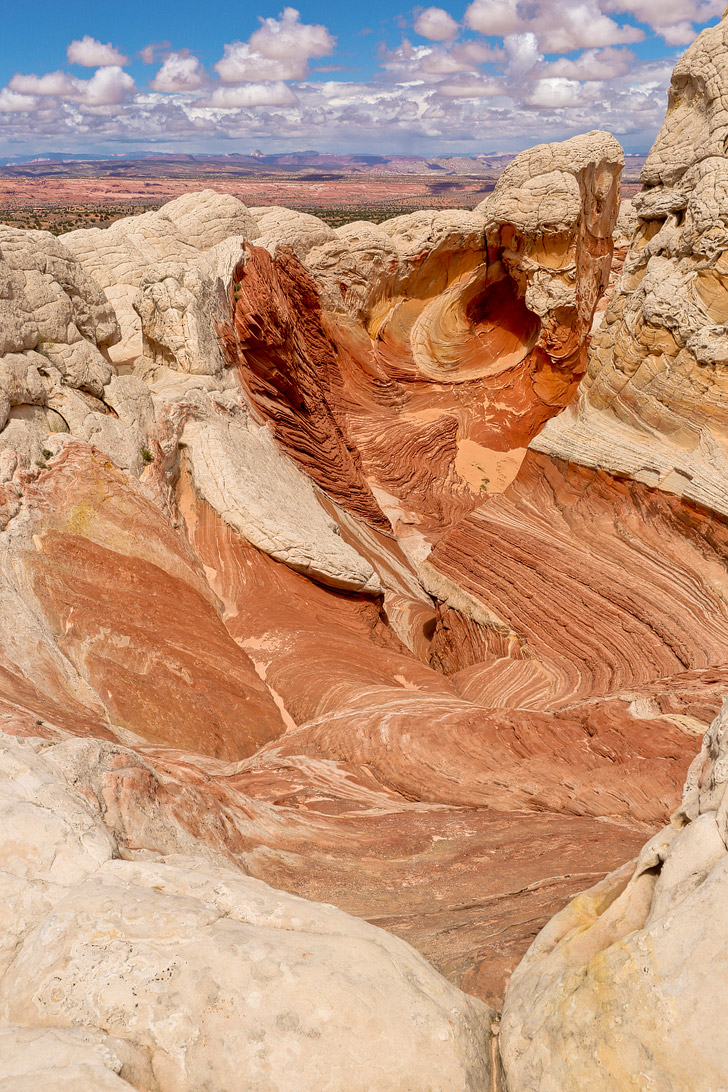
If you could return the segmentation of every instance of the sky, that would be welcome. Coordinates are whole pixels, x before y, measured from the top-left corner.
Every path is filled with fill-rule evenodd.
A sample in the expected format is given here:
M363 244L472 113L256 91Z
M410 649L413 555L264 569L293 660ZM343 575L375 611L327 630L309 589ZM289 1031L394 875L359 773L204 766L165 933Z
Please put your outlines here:
M395 0L369 0L365 3L298 0L296 7L266 0L206 3L202 0L119 0L115 4L68 0L42 7L20 0L3 0L3 32L0 42L0 155L25 157L55 152L109 154L144 152L243 153L315 150L328 152L445 155L511 151L597 128L613 131L629 152L647 152L663 119L671 68L698 31L719 19L726 0L486 0L408 7Z

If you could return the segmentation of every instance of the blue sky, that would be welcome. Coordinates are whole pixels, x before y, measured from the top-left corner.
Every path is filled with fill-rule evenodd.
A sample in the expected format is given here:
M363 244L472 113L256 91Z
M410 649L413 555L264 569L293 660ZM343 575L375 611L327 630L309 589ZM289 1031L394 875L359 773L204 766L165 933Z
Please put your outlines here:
M474 0L464 3L409 7L384 0L358 5L313 0L288 7L260 0L207 9L197 0L103 4L72 0L45 8L5 0L0 48L0 155L27 155L53 151L115 153L137 150L216 152L280 151L313 148L324 151L409 152L440 155L515 150L545 139L558 139L596 127L612 130L631 152L647 150L663 118L671 66L699 30L719 18L724 0Z

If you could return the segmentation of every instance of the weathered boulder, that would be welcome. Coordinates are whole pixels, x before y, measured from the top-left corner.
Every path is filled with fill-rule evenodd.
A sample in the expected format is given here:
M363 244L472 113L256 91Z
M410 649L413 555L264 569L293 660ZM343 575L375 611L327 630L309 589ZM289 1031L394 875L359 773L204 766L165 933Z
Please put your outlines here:
M78 229L61 236L63 243L102 287L120 322L122 333L121 340L111 350L111 359L118 365L131 365L143 352L140 321L133 306L139 288L148 270L162 260L166 263L193 262L202 253L231 237L250 238L258 234L256 222L242 203L231 195L207 191L185 194L164 205L161 209L116 221L107 228Z
M0 1028L0 1088L5 1092L34 1092L41 1088L50 1092L77 1092L80 1088L87 1092L129 1092L135 1086L118 1076L125 1063L128 1072L133 1066L134 1051L121 1041L94 1029L66 1028L43 1029L10 1025ZM148 1064L135 1067L144 1081L151 1075Z
M728 1033L724 1016L727 964L725 938L728 920L728 704L723 705L688 773L683 801L670 824L646 844L636 864L623 867L573 901L542 931L510 979L499 1039L509 1089L526 1092L561 1092L565 1072L571 1085L601 1092L654 1088L666 1092L713 1092L728 1087Z
M72 424L79 425L82 435L108 412L101 399L114 371L108 359L108 350L119 340L120 334L114 313L94 279L82 268L67 248L48 232L26 232L0 224L0 452L11 448L22 457L25 466L41 458L44 437L51 431L68 431Z
M256 245L268 248L273 254L279 245L289 246L300 260L304 260L311 250L335 238L335 231L320 218L313 215L279 206L254 207L249 210L257 224L257 233L253 241Z
M71 1087L74 1079L104 1092L131 1086L163 1092L238 1092L242 1085L289 1092L303 1088L398 1089L481 1092L490 1082L490 1009L454 988L405 943L336 909L283 894L236 870L193 855L168 857L125 850L126 860L92 804L68 783L49 748L36 739L20 743L0 734L0 788L3 816L0 844L0 904L11 925L0 970L0 1081L6 1076L12 1089L28 1088L48 1074L53 1089Z

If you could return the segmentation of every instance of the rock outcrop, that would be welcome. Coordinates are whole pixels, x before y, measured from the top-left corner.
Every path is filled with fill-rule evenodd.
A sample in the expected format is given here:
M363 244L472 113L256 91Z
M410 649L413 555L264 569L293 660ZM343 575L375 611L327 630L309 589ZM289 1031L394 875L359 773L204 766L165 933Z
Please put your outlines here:
M122 336L111 351L111 359L119 366L131 366L143 351L141 322L134 305L140 285L159 263L183 265L195 261L199 256L230 237L249 237L257 235L257 224L244 205L234 197L208 190L199 193L186 194L169 202L160 210L116 221L108 228L78 229L63 236L63 243L103 288L121 324ZM161 294L166 290L166 276L160 272L156 279ZM204 324L202 335L209 339L209 324Z
M725 939L728 873L728 702L711 726L688 773L683 800L669 824L646 844L635 865L625 866L579 896L547 925L511 978L502 1021L500 1041L508 1089L549 1092L562 1087L564 1072L574 1086L604 1092L638 1087L683 1092L713 1092L728 1086L726 1026L724 1017L726 972Z
M533 442L536 449L557 457L622 474L727 514L728 434L728 339L726 334L728 255L728 161L725 157L726 115L728 108L728 19L701 33L674 69L666 119L643 169L643 189L632 201L638 224L615 293L592 343L588 370L577 400Z
M462 638L444 666L463 695L490 708L556 709L600 696L628 694L633 702L645 685L685 672L711 672L728 661L728 527L710 512L633 481L529 452L514 484L460 521L441 539L421 569L427 588L442 601L445 621L449 603L481 625L476 657Z
M459 993L405 943L339 910L284 894L203 855L138 853L116 841L96 808L66 780L67 745L46 746L0 738L0 777L3 823L0 851L2 942L0 949L0 1081L8 1088L34 1087L50 1073L53 1087L148 1088L164 1092L195 1092L206 1086L224 1092L239 1090L241 1067L247 1083L274 1089L342 1086L355 1090L412 1088L478 1092L490 1083L490 1012L483 1003Z
M0 547L3 723L9 733L58 741L70 734L134 747L153 771L114 790L124 811L158 806L175 814L186 850L216 852L237 869L306 897L333 902L408 938L456 982L497 1001L512 964L554 906L634 853L646 829L665 819L664 804L650 805L636 774L650 767L670 798L682 773L665 760L681 730L671 725L661 747L648 746L643 723L542 722L520 757L530 725L521 716L494 716L458 692L440 668L455 655L452 629L470 618L433 602L413 560L484 494L461 473L472 427L496 430L492 401L520 389L518 448L505 439L499 489L518 467L525 441L557 405L539 401L546 372L576 383L594 305L607 274L622 152L610 137L594 134L560 148L544 147L520 157L488 203L474 212L431 212L333 231L314 217L191 196L104 232L73 233L63 239L17 233L20 244L64 253L64 283L90 284L84 334L101 361L97 387L81 390L63 375L52 379L66 401L81 397L86 414L67 417L68 432L26 429L7 456L8 519ZM619 779L610 759L596 759L585 779L577 768L595 731L623 749ZM540 177L557 170L562 185L541 230L536 212ZM516 851L547 825L550 850L535 860ZM472 900L472 885L484 868L499 894ZM162 851L139 817L129 844ZM572 740L572 754L553 764L554 731ZM515 353L518 314L527 313L530 344ZM49 381L41 375L26 404L45 407ZM489 355L485 375L470 376L479 345ZM442 462L425 457L427 436L444 453ZM562 787L571 775L579 786L577 806ZM525 899L530 910L521 918L504 910ZM473 837L481 848L475 869L467 857ZM582 845L592 846L592 867L581 867ZM391 883L392 860L400 859L401 884ZM443 858L457 880L439 877ZM603 809L595 782L611 800ZM477 625L471 645L482 652Z
M623 596L632 601L629 575L648 572L654 556L672 590L662 620L676 627L671 637L657 618L624 660L633 672L646 649L662 678L630 678L633 713L688 723L715 684L725 687L723 638L702 628L724 617L725 546L714 547L726 528L725 334L728 306L722 284L726 248L724 185L728 18L702 33L674 70L666 120L643 170L644 189L633 201L638 224L602 323L593 337L587 375L577 401L534 438L521 481L496 503L471 516L520 532L518 545L527 544L558 496L559 516L539 544L536 569L567 527L569 540L560 547L563 574L552 577L561 596L576 570L574 522L579 506L591 509L589 556L601 556L619 538L620 574L614 573L607 603L593 604L596 631ZM728 1087L723 1011L725 1001L726 751L728 707L724 702L687 774L682 802L666 827L648 841L637 858L576 898L543 929L510 979L501 1023L500 1048L508 1090L556 1092L564 1082L601 1092L648 1088L674 1092L711 1092ZM560 701L552 680L538 686L538 669L505 665L493 674L481 665L460 673L463 694L488 697L501 679L532 703ZM471 535L455 529L435 563L461 580ZM606 667L637 619L631 610L631 622L610 625L618 641L603 639ZM487 563L477 583L479 597L500 601L505 610L525 610L492 593ZM593 582L582 569L579 609L586 605ZM687 671L674 675L663 657L668 647ZM613 518L627 496L630 527ZM640 562L627 560L624 549L638 551ZM542 613L540 638L550 624Z
M608 280L623 154L613 136L596 132L556 145L542 145L521 154L509 165L490 196L471 213L455 210L414 213L375 225L361 222L315 232L312 216L281 214L280 243L273 242L274 210L266 210L261 240L273 255L253 247L236 271L233 287L234 320L222 334L228 361L236 364L260 414L272 423L278 440L328 494L374 526L384 527L387 516L410 553L420 559L446 525L481 502L484 491L500 491L514 476L528 440L573 397L586 366L586 338L599 297Z

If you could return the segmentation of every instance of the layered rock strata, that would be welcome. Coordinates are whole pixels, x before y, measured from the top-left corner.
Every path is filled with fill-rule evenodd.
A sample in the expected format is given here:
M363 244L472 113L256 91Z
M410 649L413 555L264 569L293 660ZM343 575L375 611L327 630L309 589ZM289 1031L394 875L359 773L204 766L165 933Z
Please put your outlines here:
M233 286L234 321L222 331L227 359L236 364L260 414L272 422L279 441L330 495L376 526L383 526L383 511L417 557L448 523L480 502L485 491L499 491L514 476L529 439L572 398L586 367L586 338L599 297L608 280L623 154L613 137L597 132L556 145L542 145L518 156L500 178L493 193L471 213L452 211L414 213L380 224L356 223L328 233L313 231L312 216L285 214L278 238L272 233L273 211L264 213L261 239L274 258L253 247L236 271Z
M628 694L635 701L643 685L684 672L711 671L728 661L728 526L709 511L638 483L530 451L513 485L459 522L438 544L422 567L426 586L446 605L450 602L479 624L481 647L473 664L468 645L461 641L445 666L459 692L486 707L556 709L595 697Z

